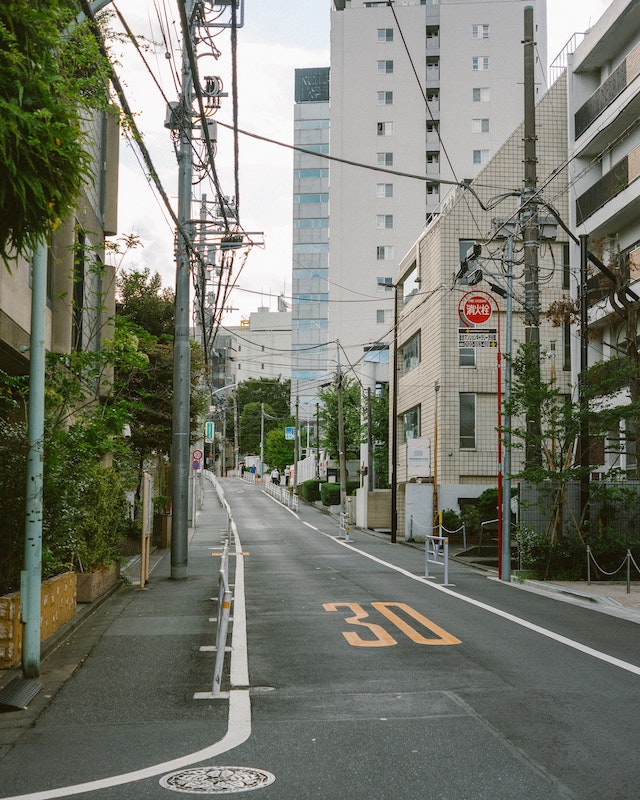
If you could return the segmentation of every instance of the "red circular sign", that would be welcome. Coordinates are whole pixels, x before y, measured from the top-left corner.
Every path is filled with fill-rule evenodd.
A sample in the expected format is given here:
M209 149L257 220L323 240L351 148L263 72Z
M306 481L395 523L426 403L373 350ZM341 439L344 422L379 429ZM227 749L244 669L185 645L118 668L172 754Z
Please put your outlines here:
M490 319L492 312L491 303L487 296L480 294L473 294L469 293L463 297L460 303L459 310L460 315L463 322L470 323L474 325L478 325L486 323Z

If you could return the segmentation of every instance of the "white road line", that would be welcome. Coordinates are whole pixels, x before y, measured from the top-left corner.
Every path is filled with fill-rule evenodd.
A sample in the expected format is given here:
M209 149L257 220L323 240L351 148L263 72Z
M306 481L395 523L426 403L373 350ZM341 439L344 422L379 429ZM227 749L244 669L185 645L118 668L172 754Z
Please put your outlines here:
M287 511L291 514L297 519L300 520L300 518L298 514L271 495L267 491L263 489L262 492L263 494L274 502L278 504L282 509Z
M576 641L485 603L458 593L445 586L436 584L421 576L416 575L404 569L365 552L352 545L338 539L334 535L319 531L322 535L335 541L340 545L373 561L403 575L432 589L436 590L530 630L582 653L636 675L640 675L640 667L602 652Z
M244 688L230 690L227 732L221 740L203 749L172 760L127 773L74 785L2 798L2 800L50 800L54 798L66 797L136 782L190 766L215 757L243 744L251 735L251 711L249 685L245 594L244 581L244 561L242 548L235 524L232 520L232 528L235 540L236 560L234 602L234 619L232 636L231 675L231 685Z

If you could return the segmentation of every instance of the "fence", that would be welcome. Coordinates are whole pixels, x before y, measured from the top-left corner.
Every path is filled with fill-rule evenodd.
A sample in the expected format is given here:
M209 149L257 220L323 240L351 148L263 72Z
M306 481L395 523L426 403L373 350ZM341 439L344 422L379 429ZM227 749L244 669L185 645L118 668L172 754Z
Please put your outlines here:
M427 536L432 535L427 533L429 530L434 531L438 531L438 536L442 537L445 535L449 536L462 533L463 539L463 546L466 551L467 546L466 525L464 522L458 529L452 530L448 530L441 524L431 528L424 526L417 522L415 522L413 516L411 516L409 522L409 538L406 540L410 542L415 541L414 528L418 536L427 538ZM420 533L418 529L422 529L425 533Z
M625 569L626 573L626 593L630 595L631 569L632 563L636 570L640 575L640 568L634 558L630 550L627 550L626 554L620 566L615 570L610 572L603 569L597 562L589 546L587 546L587 579L589 586L591 583L591 564L592 562L600 573L609 577L613 576Z
M265 484L265 491L276 500L287 507L291 508L293 511L297 512L299 507L299 499L297 494L289 491L286 487L282 487L270 482Z

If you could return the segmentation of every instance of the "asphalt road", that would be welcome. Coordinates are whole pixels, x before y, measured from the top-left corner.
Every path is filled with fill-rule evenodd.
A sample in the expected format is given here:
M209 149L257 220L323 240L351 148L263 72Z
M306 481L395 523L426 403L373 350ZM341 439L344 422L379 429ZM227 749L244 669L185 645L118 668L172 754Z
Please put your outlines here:
M422 552L360 531L351 531L351 543L338 539L335 519L305 505L296 516L253 485L229 479L222 483L240 536L244 581L236 574L236 592L244 591L249 686L250 714L234 744L198 761L206 771L225 766L264 771L266 783L254 793L264 800L492 800L575 798L579 800L626 800L637 797L640 780L640 638L637 624L501 583L468 566L451 564L448 587L438 567L435 580L425 580ZM0 762L0 787L5 766L12 794L22 788L16 778L22 768L58 771L61 752L84 757L77 781L103 777L116 762L122 772L198 750L226 734L223 707L213 703L193 704L191 692L205 681L201 654L185 659L175 653L164 709L141 710L139 724L133 726L124 690L119 693L120 705L107 695L99 736L92 740L75 715L83 711L55 701L22 744ZM109 800L157 798L175 796L152 775L133 782L90 787L80 795ZM172 615L158 618L158 627L186 626L197 639L207 628L193 613L193 597L178 594ZM154 652L164 665L168 658L157 635L145 656L151 686L159 682L153 675ZM133 614L107 629L103 644L136 624ZM118 650L107 650L109 675L118 675ZM58 752L53 740L66 732L73 744ZM240 625L240 605L235 597L233 625ZM41 774L36 786L61 785ZM208 794L206 776L195 793ZM84 691L90 693L96 679L94 674ZM89 757L87 742L100 751ZM82 668L72 681L83 681Z

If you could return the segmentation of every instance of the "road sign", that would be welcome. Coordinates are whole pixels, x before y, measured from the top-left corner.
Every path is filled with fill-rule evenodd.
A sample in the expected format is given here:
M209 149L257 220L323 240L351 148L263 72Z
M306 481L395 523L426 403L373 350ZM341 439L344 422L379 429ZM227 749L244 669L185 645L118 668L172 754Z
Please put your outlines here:
M462 327L459 331L459 348L497 347L497 330L493 328L481 328L468 328L464 329Z
M285 440L295 440L295 427L293 426L289 426L285 427Z
M192 454L193 460L198 460L198 461L202 458L203 454L201 450L197 449L195 449Z
M193 470L199 470L200 466L200 460L198 459L194 459L192 463L192 466Z
M205 427L205 438L207 442L212 442L214 437L214 421L207 421Z
M491 303L488 297L482 294L478 294L470 292L462 297L459 304L459 316L464 325L481 325L487 322L491 318L492 310Z

